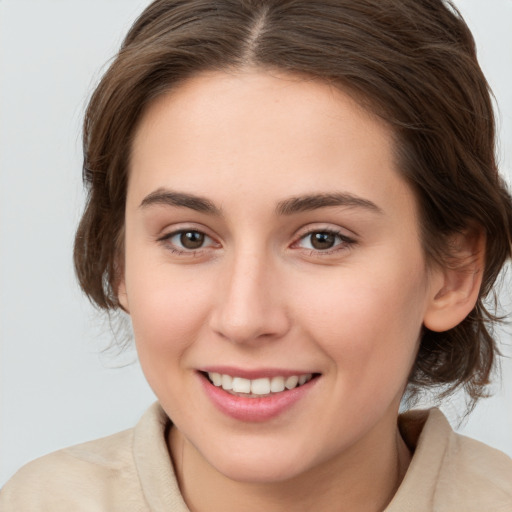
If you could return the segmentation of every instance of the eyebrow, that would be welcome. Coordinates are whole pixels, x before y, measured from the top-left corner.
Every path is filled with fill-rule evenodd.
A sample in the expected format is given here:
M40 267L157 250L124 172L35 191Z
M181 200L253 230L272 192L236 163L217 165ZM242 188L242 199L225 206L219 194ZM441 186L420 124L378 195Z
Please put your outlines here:
M338 193L326 193L312 194L294 197L281 201L277 205L275 210L278 215L282 216L286 216L328 207L346 207L350 208L357 207L362 208L377 213L383 213L381 209L373 202L363 198L347 193L336 192ZM187 193L174 191L167 189L159 188L145 197L140 204L140 208L146 208L152 205L163 205L188 208L199 212L217 216L222 216L221 209L216 206L213 202L203 197Z
M291 215L296 213L305 212L328 207L347 207L351 208L356 207L362 208L382 215L383 211L374 203L366 199L347 193L338 193L324 193L293 197L289 199L279 202L276 208L276 212L280 215Z
M164 205L176 207L185 207L200 212L217 216L221 216L221 210L214 205L214 203L207 199L196 195L159 188L145 197L140 204L140 208L146 208L152 205Z

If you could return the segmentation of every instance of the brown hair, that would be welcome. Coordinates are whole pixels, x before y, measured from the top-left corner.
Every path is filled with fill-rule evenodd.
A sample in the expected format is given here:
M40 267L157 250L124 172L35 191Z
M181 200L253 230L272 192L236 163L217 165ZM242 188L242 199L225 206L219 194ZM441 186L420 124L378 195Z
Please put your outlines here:
M132 138L142 112L154 98L201 71L254 67L279 70L324 80L354 93L373 113L383 118L394 129L399 168L417 196L424 249L429 262L448 266L450 259L450 236L476 226L486 234L486 260L481 291L475 308L461 324L447 332L424 331L417 359L408 381L413 393L423 387L441 386L446 393L462 386L473 400L484 394L498 348L489 330L496 319L483 305L511 251L512 201L497 171L495 156L495 124L488 85L478 64L473 37L457 10L448 0L158 0L151 4L132 26L120 50L92 96L84 121L84 181L88 191L87 204L76 235L74 254L76 272L82 289L98 307L109 310L120 307L116 294L117 263L122 246L128 165Z

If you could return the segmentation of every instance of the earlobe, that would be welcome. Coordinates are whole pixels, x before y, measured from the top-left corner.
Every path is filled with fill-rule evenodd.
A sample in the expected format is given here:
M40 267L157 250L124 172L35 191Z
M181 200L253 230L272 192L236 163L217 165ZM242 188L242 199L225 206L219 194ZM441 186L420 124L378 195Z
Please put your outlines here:
M458 325L472 310L477 302L482 281L485 261L485 236L481 231L469 230L465 233L455 235L450 246L451 255L449 264L445 267L434 271L435 276L433 280L432 293L424 318L424 326L433 331L440 332L446 331Z
M117 299L120 306L122 310L128 314L130 314L128 304L128 300L124 278L123 278L119 280L119 281L116 288Z
M129 310L125 279L124 241L124 236L125 228L124 226L117 237L116 248L116 255L114 267L114 279L112 284L112 288L116 295L118 304L119 306L125 313L130 314Z

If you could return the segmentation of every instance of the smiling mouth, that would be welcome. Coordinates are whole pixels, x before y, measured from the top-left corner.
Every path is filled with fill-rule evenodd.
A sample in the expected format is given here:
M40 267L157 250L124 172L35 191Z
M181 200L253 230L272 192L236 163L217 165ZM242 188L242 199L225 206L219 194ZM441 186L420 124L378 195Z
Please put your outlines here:
M250 379L213 372L200 372L209 380L212 385L222 389L231 395L249 398L260 398L266 396L270 396L292 390L301 386L318 377L320 374L310 373L290 376L286 377L282 376L276 376L269 378L265 378Z

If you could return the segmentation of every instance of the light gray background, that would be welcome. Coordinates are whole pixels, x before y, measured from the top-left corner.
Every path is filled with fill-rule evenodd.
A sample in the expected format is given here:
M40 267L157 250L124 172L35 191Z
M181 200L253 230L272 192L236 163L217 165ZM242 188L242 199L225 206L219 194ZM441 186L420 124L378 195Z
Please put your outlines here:
M148 1L140 0L0 0L0 363L0 486L22 464L47 452L133 426L144 410L154 399L140 371L133 350L118 355L103 351L112 338L108 323L89 306L75 284L71 260L72 238L82 207L80 125L86 101L105 64L114 53L128 27ZM512 167L512 0L457 0L457 4L474 31L481 61L500 105L502 170L510 176ZM480 404L462 430L512 455L512 364L509 358L503 362L504 381L496 396ZM453 420L461 407L461 400L452 402L446 410ZM504 350L510 354L511 335L503 332Z

